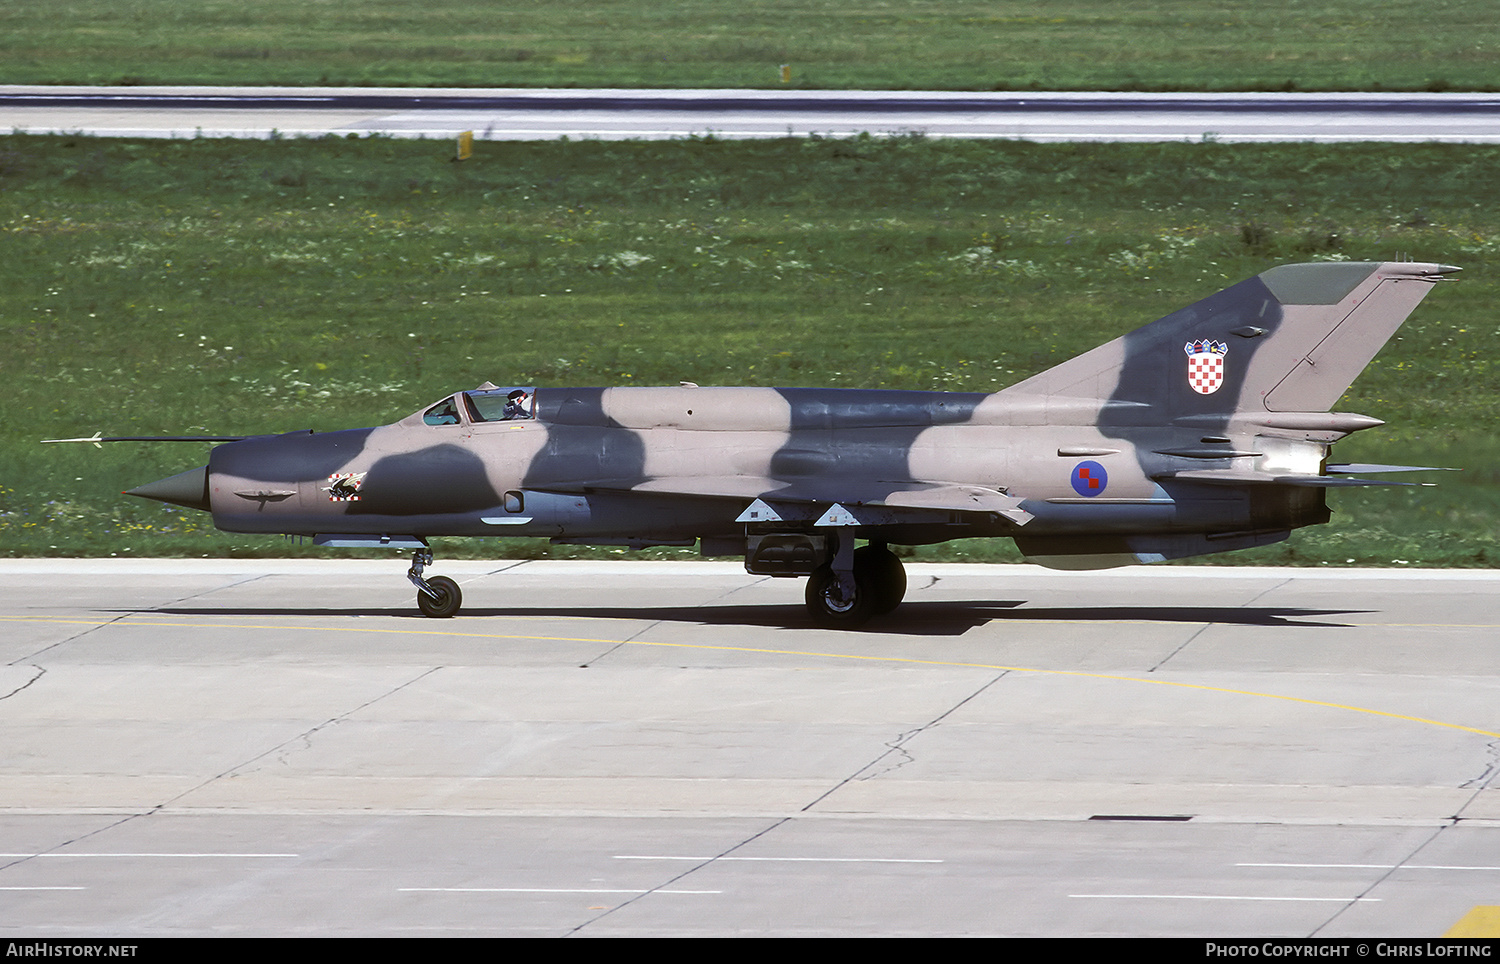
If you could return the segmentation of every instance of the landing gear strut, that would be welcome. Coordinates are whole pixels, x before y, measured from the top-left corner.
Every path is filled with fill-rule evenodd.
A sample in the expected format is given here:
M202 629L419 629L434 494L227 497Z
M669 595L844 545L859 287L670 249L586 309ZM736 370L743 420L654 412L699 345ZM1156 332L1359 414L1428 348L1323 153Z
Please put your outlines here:
M901 603L906 587L904 568L898 557L882 543L873 543L861 549L850 551L852 536L840 535L841 546L832 559L811 574L806 587L806 604L814 620L824 625L852 627L874 616L891 612Z
M450 617L457 613L461 605L462 597L457 583L448 577L438 576L425 580L422 575L425 567L432 564L433 558L432 551L420 548L413 553L412 565L408 572L408 578L418 590L416 601L420 611L430 617L443 618Z

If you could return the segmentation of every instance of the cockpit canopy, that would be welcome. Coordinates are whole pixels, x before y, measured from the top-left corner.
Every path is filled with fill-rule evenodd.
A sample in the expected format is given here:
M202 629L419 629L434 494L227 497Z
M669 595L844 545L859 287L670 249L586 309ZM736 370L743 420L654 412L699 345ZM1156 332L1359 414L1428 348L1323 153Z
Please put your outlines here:
M470 423L509 421L535 418L535 388L531 386L502 388L484 388L458 393L434 405L423 413L422 420L424 424L437 426L461 424L466 421Z

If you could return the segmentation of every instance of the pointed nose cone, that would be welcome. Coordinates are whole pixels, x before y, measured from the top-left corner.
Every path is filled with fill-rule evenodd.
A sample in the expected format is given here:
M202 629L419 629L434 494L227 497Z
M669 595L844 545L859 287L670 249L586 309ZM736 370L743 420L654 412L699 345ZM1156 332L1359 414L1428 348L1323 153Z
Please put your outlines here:
M128 490L125 494L183 506L204 511L211 511L208 490L208 467L204 465L176 475Z

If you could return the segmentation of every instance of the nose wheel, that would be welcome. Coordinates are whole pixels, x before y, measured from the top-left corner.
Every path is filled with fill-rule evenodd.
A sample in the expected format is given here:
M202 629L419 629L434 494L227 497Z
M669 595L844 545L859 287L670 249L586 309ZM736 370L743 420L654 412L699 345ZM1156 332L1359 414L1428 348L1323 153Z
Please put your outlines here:
M433 557L430 550L417 550L413 555L412 565L408 572L408 578L418 590L416 598L417 607L426 617L445 618L455 615L461 607L462 595L457 583L450 578L442 576L424 579L422 574L426 566L431 565Z

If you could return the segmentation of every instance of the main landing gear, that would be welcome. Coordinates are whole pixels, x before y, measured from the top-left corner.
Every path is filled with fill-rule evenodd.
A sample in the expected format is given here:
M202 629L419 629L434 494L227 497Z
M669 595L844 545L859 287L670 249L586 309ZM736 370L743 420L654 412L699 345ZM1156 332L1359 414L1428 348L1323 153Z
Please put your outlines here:
M842 537L831 561L818 568L810 575L806 588L806 604L814 620L823 625L850 627L858 625L872 617L892 612L903 599L907 584L903 566L899 558L882 543L874 543L856 550L852 548L853 538Z
M438 576L425 580L422 575L426 566L431 565L433 560L432 552L426 548L414 551L411 567L408 572L408 578L418 590L416 600L419 610L429 617L444 618L454 616L460 608L462 599L461 592L456 582L448 577Z
M806 586L805 601L814 621L826 626L854 627L873 617L891 612L901 603L908 585L901 560L880 541L855 550L851 534L836 537L836 549L829 559L811 573ZM443 618L452 617L461 609L462 597L458 584L449 577L423 578L423 571L434 562L431 549L414 550L408 578L418 590L416 600L419 610L428 617Z

